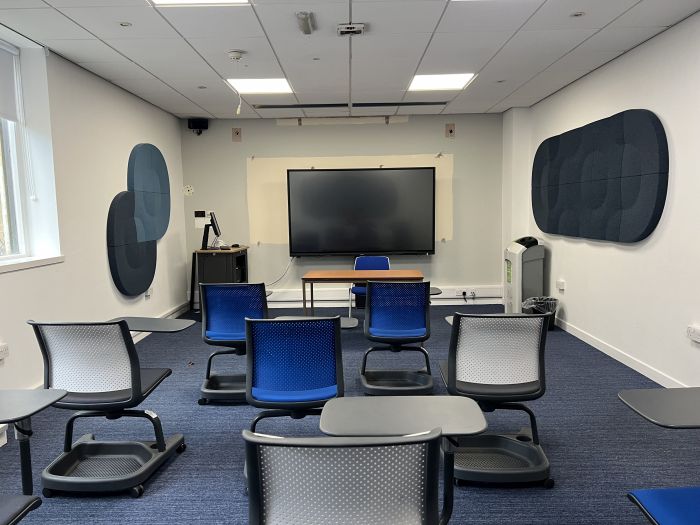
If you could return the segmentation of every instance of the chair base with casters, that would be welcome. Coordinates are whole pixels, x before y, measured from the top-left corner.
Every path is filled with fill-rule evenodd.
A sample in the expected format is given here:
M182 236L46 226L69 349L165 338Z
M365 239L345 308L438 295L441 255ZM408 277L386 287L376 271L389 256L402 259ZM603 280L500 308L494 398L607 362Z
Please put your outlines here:
M27 514L40 506L42 502L40 498L36 496L11 496L4 498L0 505L0 524L5 525L14 525L20 522Z
M369 395L426 395L433 392L433 380L431 372L428 353L423 347L396 345L398 346L385 346L371 347L364 353L360 374L360 379L363 391ZM378 351L388 351L392 352L411 351L422 353L425 359L425 367L419 370L367 370L367 359L370 353Z
M478 402L484 412L491 412L495 410L516 410L525 412L529 417L531 426L522 428L518 433L513 434L493 433L484 433L477 436L461 437L454 448L455 460L454 477L456 481L483 483L541 483L546 488L552 488L555 482L550 476L550 464L540 444L535 415L528 407L520 403L512 402L497 403L493 402ZM441 362L440 367L443 378L447 378L447 362Z
M204 381L200 390L201 396L197 404L205 405L212 401L219 402L238 403L242 404L246 403L246 374L224 374L212 373L211 369L213 359L220 355L245 355L245 349L233 348L232 349L218 350L212 353L209 357ZM214 341L205 341L210 344L218 344Z
M143 483L151 477L161 465L176 453L182 453L186 448L182 434L176 434L165 440L160 420L157 415L150 411L132 410L122 410L115 412L91 411L76 412L68 421L64 440L64 452L49 465L42 473L43 495L48 498L54 496L56 492L69 492L102 493L126 491L133 497L139 497L144 493ZM118 419L122 417L136 417L148 419L154 426L156 441L96 441L94 435L86 434L73 443L73 426L75 419L84 417L106 417L110 419Z
M700 523L700 507L698 503L700 499L700 487L684 487L636 490L628 494L628 498L638 506L650 523L654 525L692 525Z

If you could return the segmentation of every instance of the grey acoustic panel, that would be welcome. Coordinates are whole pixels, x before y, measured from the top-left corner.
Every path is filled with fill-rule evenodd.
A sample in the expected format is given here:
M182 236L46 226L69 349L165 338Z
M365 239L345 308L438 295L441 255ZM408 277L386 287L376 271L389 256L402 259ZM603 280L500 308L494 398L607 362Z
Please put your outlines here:
M168 172L165 160L158 148L151 144L138 144L133 148L129 158L127 176L127 190L135 193L135 210L134 214L138 241L144 241L158 240L164 235L168 227L170 211L170 196Z
M140 144L132 149L128 165L127 178L128 191L121 192L115 196L110 206L107 223L107 245L110 270L114 284L123 295L136 296L146 291L153 281L157 260L157 250L156 241L166 233L169 220L170 206L169 184L167 167L160 151L152 144Z
M650 235L660 220L665 202L668 179L668 145L663 125L655 114L647 110L629 110L547 139L538 147L533 164L532 177L532 200L533 212L538 228L547 233L628 243L640 241Z

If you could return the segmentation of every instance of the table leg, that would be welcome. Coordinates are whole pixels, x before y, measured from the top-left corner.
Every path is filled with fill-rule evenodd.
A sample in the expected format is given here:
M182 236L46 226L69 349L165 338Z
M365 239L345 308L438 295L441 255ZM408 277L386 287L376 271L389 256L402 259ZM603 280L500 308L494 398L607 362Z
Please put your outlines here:
M194 251L192 255L191 272L190 293L190 297L189 306L190 310L194 310L194 299L196 276L196 264L197 256Z
M314 305L314 285L313 281L311 282L310 283L310 304L311 316L315 316Z
M32 495L33 491L33 485L31 461L30 438L32 434L30 417L14 423L15 437L19 444L20 452L22 487L23 495Z
M306 283L303 279L302 282L302 294L303 310L305 317L307 314L306 291Z

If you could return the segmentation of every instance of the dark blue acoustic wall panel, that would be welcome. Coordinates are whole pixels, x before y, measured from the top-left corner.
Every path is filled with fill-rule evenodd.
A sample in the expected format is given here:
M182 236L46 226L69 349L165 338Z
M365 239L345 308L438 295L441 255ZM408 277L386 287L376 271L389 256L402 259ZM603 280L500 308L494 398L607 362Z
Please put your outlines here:
M156 242L165 234L169 222L170 206L169 180L166 163L159 149L150 144L139 144L133 148L129 158L127 176L127 190L117 194L110 205L107 224L107 240L108 256L111 274L116 287L123 295L134 296L146 291L151 283L155 274L157 255Z
M658 117L649 110L629 110L547 139L539 146L534 159L532 175L532 200L533 212L537 225L543 232L569 236L629 243L639 241L650 235L660 220L666 197L668 177L668 149L665 131Z

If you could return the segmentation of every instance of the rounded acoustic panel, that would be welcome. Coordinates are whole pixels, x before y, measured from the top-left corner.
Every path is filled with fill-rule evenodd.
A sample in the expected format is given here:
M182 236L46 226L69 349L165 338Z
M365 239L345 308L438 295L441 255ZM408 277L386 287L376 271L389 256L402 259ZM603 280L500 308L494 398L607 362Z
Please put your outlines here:
M135 296L145 292L150 286L155 275L157 256L157 240L161 238L167 230L170 212L170 194L167 167L161 152L152 144L139 144L133 148L129 158L127 177L127 190L116 195L110 206L107 223L107 246L110 271L116 287L124 295Z
M157 259L156 241L138 241L134 219L135 199L135 192L125 191L119 193L113 200L109 208L107 227L108 259L113 280L118 290L123 294L129 296L136 296L146 291L151 284L154 277Z
M538 147L533 164L532 177L532 206L536 223L544 233L628 243L638 242L650 235L660 220L666 199L669 165L667 138L662 124L655 114L647 110L636 109L622 112L607 118L547 139Z
M136 224L138 240L143 241L159 240L164 235L168 227L170 212L170 193L168 172L164 157L157 147L151 144L139 144L133 148L129 158L127 176L127 190L135 193L135 200L134 219Z

